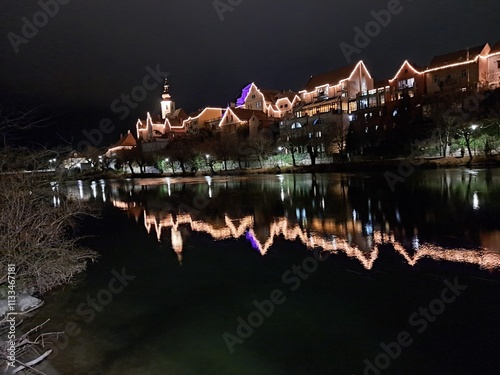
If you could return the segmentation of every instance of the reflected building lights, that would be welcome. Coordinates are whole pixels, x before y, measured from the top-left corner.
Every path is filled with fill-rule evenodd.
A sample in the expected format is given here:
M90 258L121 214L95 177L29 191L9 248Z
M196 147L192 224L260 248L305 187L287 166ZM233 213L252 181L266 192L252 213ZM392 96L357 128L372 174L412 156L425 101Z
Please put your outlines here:
M208 194L209 198L212 198L212 177L210 176L205 176L205 180L207 181L208 187Z
M325 251L333 253L344 253L349 257L357 260L365 269L371 270L379 255L379 247L383 245L391 245L409 266L414 266L421 260L427 258L439 261L474 264L483 269L491 270L500 268L500 254L484 248L469 249L463 248L448 249L431 243L422 244L417 236L413 237L412 244L413 250L418 250L412 256L400 242L396 241L394 234L390 234L375 230L371 230L373 234L366 239L370 245L370 251L363 251L357 246L352 244L352 236L349 232L346 237L332 236L330 240L325 239L324 235L313 232L309 234L297 224L291 224L285 217L277 218L271 223L268 231L269 235L264 240L259 240L254 229L255 225L253 216L247 216L240 219L233 219L225 214L224 225L216 226L200 220L193 220L190 214L174 215L169 213L160 219L155 215L144 212L144 225L149 234L155 228L157 238L160 242L163 229L170 229L172 247L181 263L182 261L183 241L179 226L184 225L189 227L193 232L206 233L217 241L240 238L244 236L261 255L265 255L274 243L275 239L281 236L288 241L300 241L310 250L320 247ZM115 206L125 209L130 209L130 204L114 201Z
M168 192L168 196L171 196L171 180L168 176L166 179Z
M100 184L101 188L101 193L103 202L106 203L107 199L106 197L105 186L106 186L104 181L102 179Z
M97 198L97 185L96 181L92 181L91 184L92 197L95 199Z
M80 200L81 198L83 201L84 196L83 191L83 183L80 179L78 182L78 188Z
M183 241L181 233L176 227L172 227L171 232L171 241L172 247L174 251L177 255L177 259L182 266L182 257L183 245Z
M417 235L415 235L412 240L412 249L416 251L419 250L419 239Z
M477 192L474 192L473 199L473 209L475 210L479 210L480 208L479 202L479 198Z

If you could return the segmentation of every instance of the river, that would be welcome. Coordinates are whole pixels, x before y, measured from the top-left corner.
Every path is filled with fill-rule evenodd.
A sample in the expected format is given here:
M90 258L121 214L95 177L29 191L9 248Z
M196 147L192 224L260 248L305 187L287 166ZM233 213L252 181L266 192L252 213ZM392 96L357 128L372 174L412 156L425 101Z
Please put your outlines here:
M500 370L498 351L500 336L500 169L447 169L418 171L391 188L382 174L373 173L181 178L142 179L118 181L77 181L66 186L71 196L88 201L102 211L102 218L88 220L83 230L91 236L83 242L102 255L74 284L48 295L45 307L35 315L35 323L51 318L48 329L64 332L53 346L54 352L44 371L51 375L221 374L497 374Z

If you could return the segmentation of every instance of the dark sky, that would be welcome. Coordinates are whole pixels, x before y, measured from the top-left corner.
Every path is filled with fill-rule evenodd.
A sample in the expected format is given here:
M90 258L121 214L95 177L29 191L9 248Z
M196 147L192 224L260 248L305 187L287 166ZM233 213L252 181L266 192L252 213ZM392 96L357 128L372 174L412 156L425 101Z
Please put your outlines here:
M21 100L25 105L40 105L53 112L54 131L81 136L81 130L96 128L100 118L109 117L116 125L115 139L122 132L133 128L138 117L147 111L158 112L161 87L148 91L147 98L126 116L110 109L113 102L142 84L148 66L169 74L172 94L177 104L191 111L207 105L224 106L235 99L242 87L253 80L259 87L281 89L302 89L311 74L322 73L348 64L339 46L343 42L354 45L355 27L363 28L373 18L371 11L386 10L390 1L346 0L218 0L219 4L236 4L219 18L212 0L155 1L151 0L58 0L63 3L51 18L38 14L39 27L35 35L27 37L16 53L8 36L11 32L23 38L23 17L30 21L41 8L38 2L23 0L2 0L0 7L0 92L4 107ZM425 66L434 55L486 43L494 44L500 37L500 2L496 0L402 0L400 14L393 14L391 20L359 53L351 56L353 60L362 58L375 79L391 78L405 58Z

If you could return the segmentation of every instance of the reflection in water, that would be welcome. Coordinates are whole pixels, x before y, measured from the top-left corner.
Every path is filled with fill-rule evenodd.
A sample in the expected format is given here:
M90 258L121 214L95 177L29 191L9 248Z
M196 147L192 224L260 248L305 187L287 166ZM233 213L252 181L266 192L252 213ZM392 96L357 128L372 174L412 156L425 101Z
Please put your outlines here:
M500 252L496 240L500 232L499 223L490 219L500 213L499 201L500 171L479 171L446 170L442 171L426 171L414 175L411 181L400 185L394 194L390 191L384 179L369 175L295 175L263 176L252 178L206 178L186 180L172 178L105 183L100 181L101 189L94 181L87 187L81 181L74 187L76 195L83 199L109 201L116 207L127 211L138 221L143 221L148 234L154 230L159 241L169 234L172 247L182 263L183 241L182 227L188 228L193 232L209 234L215 241L244 238L263 256L267 253L279 236L290 242L298 240L309 249L320 248L333 253L342 253L360 262L365 269L371 269L379 256L382 246L389 246L412 267L425 258L441 261L472 264L488 270L500 268ZM205 203L203 207L196 206L197 202Z
M413 248L415 252L412 256L402 244L396 241L393 234L385 234L379 231L373 232L373 243L371 251L368 253L349 243L347 239L332 235L330 240L325 239L324 235L308 234L296 224L292 226L286 218L280 218L271 224L269 230L270 236L262 242L257 237L254 230L254 219L250 216L235 220L225 216L225 226L221 228L215 228L212 224L201 221L192 220L190 215L179 215L175 218L170 214L158 221L155 215L151 215L144 212L145 226L149 234L154 227L160 241L163 229L171 228L171 238L172 246L180 262L182 258L182 238L179 229L179 225L189 225L191 230L195 232L202 232L211 235L213 239L218 241L232 238L236 239L245 236L256 250L264 256L273 244L275 239L281 235L288 241L300 240L307 248L312 250L318 247L333 253L344 252L348 257L357 259L365 269L370 270L379 255L379 245L392 245L395 251L401 255L410 266L415 266L422 258L431 258L438 261L449 261L463 263L475 264L484 269L494 269L500 267L500 254L491 252L486 249L471 250L462 248L447 249L433 244L418 245L418 237L414 237Z

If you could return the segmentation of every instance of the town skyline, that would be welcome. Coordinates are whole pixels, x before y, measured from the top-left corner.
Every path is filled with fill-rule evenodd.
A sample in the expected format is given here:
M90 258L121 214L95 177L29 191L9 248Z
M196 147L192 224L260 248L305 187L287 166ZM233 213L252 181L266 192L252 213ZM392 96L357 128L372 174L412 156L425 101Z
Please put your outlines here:
M373 14L388 9L389 1L339 4L266 3L262 1L244 2L223 13L222 21L212 1L194 8L192 4L146 3L138 11L136 4L124 2L117 13L113 4L95 4L91 7L81 3L59 0L59 11L30 39L23 34L24 18L31 22L41 7L36 3L17 7L12 4L3 4L4 21L1 30L4 37L0 45L2 55L0 79L1 94L5 101L45 107L51 112L55 130L65 136L71 135L67 128L79 131L98 122L103 117L112 116L119 133L125 132L131 122L156 106L157 98L161 91L161 84L131 111L129 122L122 122L110 108L113 101L140 85L148 66L170 73L170 83L177 102L190 112L206 106L224 106L250 81L263 87L299 90L311 75L339 68L348 63L340 45L344 43L355 47L356 27L365 31L374 19ZM363 59L374 76L382 78L390 76L405 59L423 66L437 53L476 46L484 41L495 44L491 30L497 19L499 3L489 1L442 2L437 5L430 1L410 2L402 1L389 21L367 45L349 56L353 61ZM17 54L12 41L7 36L12 33L26 39L27 43L17 44ZM301 26L307 19L314 20L308 27Z

